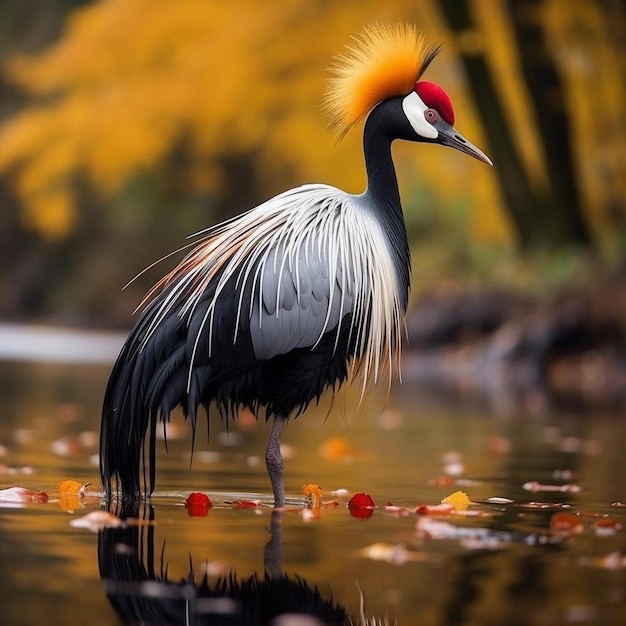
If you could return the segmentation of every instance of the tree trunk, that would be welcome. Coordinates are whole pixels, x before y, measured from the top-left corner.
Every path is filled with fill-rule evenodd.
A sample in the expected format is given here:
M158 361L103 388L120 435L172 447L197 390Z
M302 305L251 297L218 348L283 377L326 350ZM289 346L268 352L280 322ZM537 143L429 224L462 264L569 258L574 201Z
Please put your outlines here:
M564 109L537 116L540 121L541 143L546 153L546 161L550 169L549 178L554 187L547 191L533 188L511 131L510 122L505 113L483 52L461 48L460 55L468 80L468 85L482 120L489 144L489 148L509 216L514 227L518 244L522 249L576 244L590 247L591 237L583 218L576 186L572 184L573 169L571 147L568 134L568 119ZM440 7L453 33L458 39L476 29L468 0L440 0ZM542 97L548 97L547 85L558 87L561 100L563 96L558 77L548 56L541 54L544 76L540 80L534 75L539 70L531 63L530 67L531 78L524 70L524 77L532 93L536 89L534 81L538 79L543 88ZM522 46L518 35L521 56L530 55L537 42ZM509 0L510 5L532 4L538 0ZM534 106L542 111L546 105L533 96ZM544 124L550 127L544 131Z
M590 231L583 214L580 191L576 175L570 125L563 85L546 41L546 34L540 17L544 0L508 0L508 5L520 55L522 75L527 85L534 112L540 140L546 159L551 184L548 197L549 213L544 222L546 227L550 229L555 242L572 243L591 248L592 242Z

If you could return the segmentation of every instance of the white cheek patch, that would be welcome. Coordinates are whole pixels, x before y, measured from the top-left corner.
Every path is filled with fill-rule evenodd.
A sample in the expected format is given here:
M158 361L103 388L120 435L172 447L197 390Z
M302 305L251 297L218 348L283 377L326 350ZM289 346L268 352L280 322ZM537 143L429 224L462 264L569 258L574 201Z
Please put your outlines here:
M404 112L412 127L418 135L425 138L434 139L438 136L438 131L424 118L424 113L428 108L424 102L420 98L414 90L402 100L402 107Z

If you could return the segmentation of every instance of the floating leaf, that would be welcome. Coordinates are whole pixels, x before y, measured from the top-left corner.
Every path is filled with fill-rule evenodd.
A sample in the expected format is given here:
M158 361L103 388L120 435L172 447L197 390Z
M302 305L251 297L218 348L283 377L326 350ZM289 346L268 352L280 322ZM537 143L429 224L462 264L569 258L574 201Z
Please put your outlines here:
M44 492L38 492L22 487L14 487L0 490L0 503L15 504L36 502L34 503L46 503L48 500L48 494Z
M58 494L67 494L78 495L84 485L74 480L65 480L58 484L57 489Z
M451 506L457 511L465 511L471 502L469 498L465 492L461 491L457 491L442 499L441 504L446 504Z
M316 484L305 484L302 488L304 494L308 505L315 511L319 511L321 504L321 498L322 490L320 486Z
M57 489L59 496L58 506L65 511L71 512L84 505L86 501L94 500L94 498L85 498L89 488L93 491L97 490L91 482L83 483L73 480L65 480L58 484Z

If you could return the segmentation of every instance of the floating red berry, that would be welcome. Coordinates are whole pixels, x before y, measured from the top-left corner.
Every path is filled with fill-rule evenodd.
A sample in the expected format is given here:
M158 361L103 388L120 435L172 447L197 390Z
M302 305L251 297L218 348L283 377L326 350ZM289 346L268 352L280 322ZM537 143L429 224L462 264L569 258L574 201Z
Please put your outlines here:
M348 503L348 507L351 515L356 518L367 519L373 515L373 511L377 506L369 494L362 493L354 494Z
M193 492L186 498L185 506L190 517L206 517L212 505L211 501L206 494L199 492Z

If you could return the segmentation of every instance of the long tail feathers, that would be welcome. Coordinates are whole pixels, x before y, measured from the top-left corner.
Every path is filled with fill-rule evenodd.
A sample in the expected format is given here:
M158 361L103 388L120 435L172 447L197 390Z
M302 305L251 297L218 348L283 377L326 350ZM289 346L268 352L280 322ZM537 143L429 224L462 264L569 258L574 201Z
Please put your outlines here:
M167 336L169 340L177 336L176 332L156 336L144 345L143 339L150 322L150 313L147 309L121 351L111 374L104 397L100 437L100 470L102 486L108 498L116 495L125 500L137 500L153 492L155 480L156 434L159 420L168 421L171 410L184 401L186 380L185 351L184 343L172 346L163 344L161 339Z
M140 478L144 444L150 413L145 407L143 390L137 374L137 367L140 356L133 348L129 340L120 354L112 372L105 394L101 424L100 443L100 470L102 485L108 497L116 493L127 499L139 499L143 491L152 490L153 485L152 481L142 486Z

